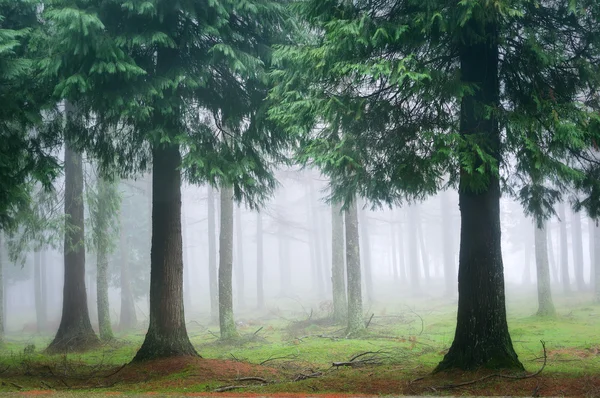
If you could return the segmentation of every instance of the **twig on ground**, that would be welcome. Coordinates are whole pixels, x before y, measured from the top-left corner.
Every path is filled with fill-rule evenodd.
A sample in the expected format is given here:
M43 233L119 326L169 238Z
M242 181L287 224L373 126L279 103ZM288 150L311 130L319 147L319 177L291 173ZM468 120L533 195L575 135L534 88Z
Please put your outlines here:
M542 345L544 354L544 362L540 369L534 373L520 376L508 375L497 373L488 375L475 380L468 381L454 384L450 384L439 386L431 387L437 389L448 389L460 387L475 384L482 381L496 377L500 378L511 379L515 380L526 379L535 377L541 373L545 367L547 363L547 356L546 349L544 341L540 341Z
M313 372L315 373L307 374L302 374L302 373L298 375L297 376L293 381L295 382L308 379L311 378L317 378L323 375L323 373L321 372Z
M55 389L47 383L42 380L41 382L40 380L40 383L42 386L52 390L53 389Z
M9 382L9 384L10 384L16 388L20 390L21 390L25 389L21 386L13 382Z
M241 385L229 385L231 386L226 386L215 389L213 392L224 392L233 390L237 389L241 389L250 387L251 386Z
M365 365L370 364L381 364L381 358L377 357L382 354L387 354L387 352L380 350L377 351L369 351L358 354L354 356L347 361L339 362L333 362L331 367L338 367L347 366L352 367ZM371 356L365 359L359 360L357 359L363 357L367 355Z
M296 359L298 355L294 354L290 354L290 355L275 357L271 356L265 360L259 363L259 365L263 365L271 361L282 359Z
M265 384L268 384L268 381L265 379L261 377L255 376L251 376L249 377L244 377L236 379L236 381L258 381Z
M367 322L365 326L365 328L366 330L369 326L374 316L374 313L372 313L372 314Z
M257 335L264 327L265 326L261 326L260 328L253 333L253 335Z
M411 313L415 315L420 319L421 325L421 329L419 333L418 334L419 336L423 333L424 329L424 321L422 317L417 313L409 307L407 305L407 307Z

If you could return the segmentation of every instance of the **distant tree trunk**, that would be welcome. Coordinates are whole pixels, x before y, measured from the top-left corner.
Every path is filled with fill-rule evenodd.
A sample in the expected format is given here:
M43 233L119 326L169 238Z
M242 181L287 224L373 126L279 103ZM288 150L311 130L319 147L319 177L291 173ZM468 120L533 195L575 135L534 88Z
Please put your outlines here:
M313 278L313 287L315 290L318 297L322 299L325 295L325 289L322 271L323 271L322 258L322 239L320 236L321 232L319 228L319 222L315 204L318 202L315 196L313 182L311 174L307 174L307 179L308 191L306 204L308 217L309 244L311 249L311 258Z
M551 230L551 222L552 221L548 220L546 226L546 230L548 249L548 255L549 265L551 273L551 282L559 283L559 275L557 267Z
M186 356L197 356L198 354L190 342L186 329L183 300L183 269L181 219L181 156L177 145L166 145L157 144L153 149L153 186L152 231L149 328L143 343L133 361L141 361L165 357Z
M344 224L342 210L342 206L338 203L333 203L331 207L332 211L332 287L333 309L333 319L337 322L346 322L348 306L346 298L346 290L344 266Z
M428 281L431 279L431 273L427 251L425 243L423 228L420 216L417 225L417 231L419 242L419 249L424 270L425 280Z
M396 216L397 224L396 230L397 232L398 258L398 267L400 279L402 281L407 281L409 277L408 276L408 272L405 260L405 251L404 238L403 223Z
M457 282L456 268L454 256L454 250L452 214L452 210L450 204L449 192L442 192L440 196L441 203L440 204L441 214L443 251L445 290L445 294L448 296L456 296Z
M284 297L292 295L291 270L289 260L289 242L288 240L285 216L283 212L283 204L279 207L278 226L277 224L278 235L278 260L279 264L280 288L281 290L280 295Z
M235 214L236 240L236 261L234 262L236 275L237 299L238 307L243 308L245 303L244 280L244 262L242 224L242 219L241 215L242 211L240 206L238 204Z
M565 293L569 293L571 289L570 288L570 278L569 271L568 250L567 233L566 222L566 215L564 203L560 202L558 206L559 223L560 233L560 264L561 278L563 289Z
M127 235L126 226L124 220L124 210L122 207L119 214L120 226L120 289L121 293L120 314L120 318L119 329L122 331L128 331L136 327L137 323L137 319L134 299L131 284L129 266L129 248L127 240Z
M183 262L183 271L184 283L183 287L184 301L184 314L187 309L189 315L192 305L191 295L192 287L190 272L191 263L189 253L188 225L186 208L184 199L182 201L182 218L181 222L182 226L182 240Z
M399 273L397 257L397 246L395 230L394 217L392 217L392 222L389 223L390 227L391 251L392 271L392 275L395 283L399 281Z
M264 273L263 234L262 215L259 210L257 213L257 235L256 239L257 245L257 307L259 310L264 308Z
M209 185L208 188L208 194L207 199L208 203L207 207L208 219L208 255L209 277L209 288L211 311L211 319L215 322L218 318L219 311L218 304L218 292L217 269L216 224L215 226L215 196L213 187Z
M416 208L414 205L407 208L408 216L408 230L409 228L408 239L409 263L408 267L410 275L411 284L411 288L416 291L420 290L420 263L418 255L419 253L417 236L417 217Z
M590 287L592 291L595 291L595 243L594 239L595 231L595 223L593 219L588 219L588 237L589 245L590 271Z
M45 265L43 259L43 255L41 250L37 250L34 255L34 275L36 320L37 332L42 333L46 331L47 316L46 313L46 298L44 294L44 289L45 281L43 277L44 276L42 269Z
M362 250L363 256L360 258L363 265L362 269L364 270L364 279L368 301L371 302L374 300L374 292L372 272L372 264L370 240L368 212L361 207L357 208L360 233L360 246ZM364 201L362 201L361 205L364 205Z
M572 213L572 225L571 223L572 231L572 238L573 260L574 264L575 278L578 290L581 291L585 290L584 270L583 259L583 252L582 233L581 218L580 213Z
M82 351L96 346L100 343L91 325L88 309L85 279L84 211L83 190L83 165L81 155L73 151L68 141L65 147L65 159L64 164L65 182L64 203L65 221L64 246L64 281L62 315L59 328L54 339L47 348L48 353L60 353L70 351ZM68 120L67 124L72 126L72 108L67 104Z
M536 266L537 274L538 310L537 313L538 316L556 316L556 311L552 300L548 254L546 224L545 222L541 227L534 225Z
M501 244L500 201L501 192L499 178L488 164L481 164L485 170L485 183L479 173L460 168L459 201L461 221L459 265L457 325L453 343L436 371L454 368L463 369L474 369L482 367L524 369L514 350L508 328L506 316L504 277ZM499 64L499 35L493 6L481 6L482 10L478 10L484 17L475 15L458 30L457 48L460 61L461 81L473 88L473 92L462 95L460 113L460 134L467 140L473 140L500 163L501 137L495 112L488 113L483 109L497 109L500 101ZM467 151L466 156L477 156Z
M600 303L600 255L597 254L600 253L600 226L597 220L591 220L594 225L593 242L594 240L594 250L596 254L594 257L594 262L593 266L595 269L594 277L595 275L594 294L594 300L596 303Z
M220 331L221 339L230 339L238 337L234 320L233 307L233 296L232 292L233 288L232 280L233 264L233 225L234 221L233 206L233 188L228 186L222 186L220 193L221 212L220 217L219 256L218 285L219 283L219 313Z
M111 216L109 213L108 202L111 198L112 183L100 177L97 182L98 196L97 210L98 214L95 227L97 240L97 276L96 280L97 302L98 322L100 339L105 342L114 338L111 325L108 289L108 244L109 240L108 235L109 221Z
M4 285L5 287L4 274L4 256L5 248L3 244L3 234L0 229L0 344L4 342L5 332L5 316L6 312L5 297L5 292Z
M348 324L346 334L351 336L360 334L365 328L363 317L362 302L362 297L360 255L360 244L358 218L358 207L355 199L348 207L345 213L346 251L347 280L348 292Z
M531 284L531 271L530 273L531 265L531 250L530 231L529 227L525 227L522 232L524 235L523 239L524 249L524 261L522 283L526 285Z

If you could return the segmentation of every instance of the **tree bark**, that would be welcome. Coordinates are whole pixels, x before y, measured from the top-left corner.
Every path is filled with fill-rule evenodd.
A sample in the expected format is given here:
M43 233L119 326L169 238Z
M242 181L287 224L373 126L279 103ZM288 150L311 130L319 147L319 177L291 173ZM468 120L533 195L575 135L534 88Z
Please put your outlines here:
M563 202L560 202L558 206L559 223L560 235L560 262L561 280L564 292L567 293L571 292L570 285L569 265L568 256L568 244L567 239L566 216L565 207Z
M137 323L137 319L134 299L131 284L129 266L129 249L127 239L127 234L126 225L124 221L124 209L121 207L119 216L120 218L120 290L121 294L120 311L120 318L119 329L122 331L128 331L136 327Z
M99 326L99 333L101 341L107 341L113 339L113 333L111 325L108 289L108 220L112 216L108 214L107 202L108 198L106 198L108 190L113 188L108 185L112 183L100 177L98 180L98 217L96 226L97 230L96 235L98 237L97 248L97 273L96 277L97 307Z
M178 146L174 144L164 146L157 144L153 149L152 242L151 254L150 309L149 329L141 347L134 358L134 362L174 356L198 356L197 352L189 341L185 322L183 296L183 268L181 222L181 177L180 173L181 157Z
M233 191L232 187L222 186L220 193L221 212L220 217L219 256L218 285L219 283L219 318L221 339L226 340L238 337L234 320L233 307L233 296L232 292L233 288L232 280L233 264L233 225L234 221L233 206Z
M445 292L446 296L456 296L457 282L456 268L454 256L454 248L452 214L450 203L449 192L442 192L440 196L441 203L440 204L442 223L442 232L444 268Z
M586 287L584 277L583 253L582 230L580 213L572 213L572 225L571 223L573 259L575 275L575 279L578 291L584 291Z
M333 309L333 319L337 322L341 323L347 321L347 316L348 304L346 298L346 293L344 265L344 223L343 219L342 208L339 203L333 203L331 207L332 211L332 287Z
M64 163L65 183L64 203L65 221L64 246L64 281L62 315L59 328L54 339L47 348L47 353L60 353L70 351L83 351L99 345L99 340L92 328L88 310L85 280L84 209L83 192L83 165L81 155L73 151L68 141L65 146L65 159ZM72 108L67 104L68 129L73 122L71 114Z
M545 221L541 228L538 225L534 226L536 266L537 274L538 309L537 314L539 316L556 316L556 311L552 300L549 265L547 241L546 224Z
M364 331L365 327L363 318L362 299L362 287L360 259L360 246L357 203L356 199L348 205L348 207L345 212L346 250L347 281L348 295L348 324L346 332L348 336L360 335Z
M257 229L256 233L257 235L256 239L257 245L257 309L264 309L264 259L263 234L262 215L259 210L257 213Z
M218 318L219 309L218 306L218 292L217 269L216 224L215 226L215 196L213 187L209 185L208 188L207 203L208 227L208 256L209 278L209 291L210 297L211 319L215 322Z
M238 204L235 214L236 240L236 260L234 264L235 266L237 294L237 298L238 308L243 308L245 303L244 280L244 263L242 223L242 216L241 218L242 210Z
M476 171L460 170L459 201L461 216L461 232L459 260L457 325L453 343L436 371L454 368L464 369L489 368L509 368L524 369L513 349L506 318L504 276L501 247L500 206L500 183L497 175L489 165L483 165L487 169L484 177ZM474 140L499 162L500 158L500 131L494 114L487 116L487 109L498 109L500 88L498 76L499 53L498 42L498 28L490 15L480 10L481 15L472 17L461 29L461 36L457 44L461 67L461 81L472 86L474 91L461 98L460 133L464 138ZM474 169L482 165L475 164Z

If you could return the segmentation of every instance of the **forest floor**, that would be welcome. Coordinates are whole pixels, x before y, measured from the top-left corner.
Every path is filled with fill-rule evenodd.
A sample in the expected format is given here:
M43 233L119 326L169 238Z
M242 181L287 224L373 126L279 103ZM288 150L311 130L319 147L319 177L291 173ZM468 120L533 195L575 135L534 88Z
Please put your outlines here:
M327 320L328 303L315 304L313 309L292 299L285 309L274 307L262 312L250 312L238 318L240 340L225 342L218 340L218 326L211 323L200 314L188 323L189 336L203 358L178 358L128 365L143 340L145 328L126 334L117 333L115 340L94 351L47 356L42 352L53 336L28 335L26 331L9 334L0 350L0 392L28 395L72 396L84 393L88 397L128 394L138 395L244 396L248 397L275 396L287 397L316 396L324 397L401 395L510 396L567 396L600 397L600 305L592 305L591 294L556 298L558 314L556 318L535 318L535 297L531 294L514 295L507 303L510 330L515 348L526 369L525 373L509 375L521 377L535 373L546 363L540 374L526 378L506 378L492 371L431 373L451 344L455 327L456 301L423 297L419 300L403 300L402 304L376 303L367 309L368 332L359 339L345 339L343 326ZM545 351L540 342L545 341Z

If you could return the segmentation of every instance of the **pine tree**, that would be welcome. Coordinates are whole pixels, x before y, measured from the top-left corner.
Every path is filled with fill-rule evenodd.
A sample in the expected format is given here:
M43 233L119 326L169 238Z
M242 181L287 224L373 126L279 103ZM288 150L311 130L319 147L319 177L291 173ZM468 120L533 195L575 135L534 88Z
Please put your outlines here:
M437 369L522 368L513 348L507 326L500 235L499 199L502 191L524 200L536 216L545 219L553 214L553 206L573 185L587 193L582 203L594 217L600 214L600 185L590 152L600 133L597 92L600 76L598 68L600 4L592 0L504 1L434 1L399 0L387 2L322 0L299 1L294 6L308 29L298 45L281 46L275 54L277 67L272 76L277 84L271 93L271 118L301 138L301 160L318 165L332 180L332 197L350 203L353 195L367 197L374 205L420 199L447 185L458 187L461 216L461 232L459 262L459 296L457 326L453 345ZM531 165L549 179L560 195L549 195L530 181Z

